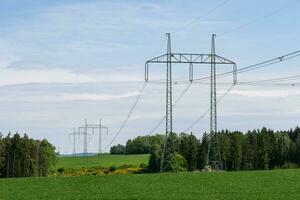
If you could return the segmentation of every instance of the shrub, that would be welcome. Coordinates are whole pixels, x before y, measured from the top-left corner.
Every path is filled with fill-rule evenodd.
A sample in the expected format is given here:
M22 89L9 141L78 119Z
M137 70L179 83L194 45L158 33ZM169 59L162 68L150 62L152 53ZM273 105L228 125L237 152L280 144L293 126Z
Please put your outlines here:
M118 154L125 154L126 150L125 151L125 146L124 146L120 144L113 146L110 148L110 153L113 154L117 155Z
M176 153L175 158L176 156L176 164L175 168L176 166L176 171L186 171L187 169L187 162L185 158L180 154Z
M116 171L117 167L115 166L111 166L110 168L109 166L109 171L112 172Z
M108 169L104 169L103 172L106 176L107 175L110 173L110 170Z
M146 169L147 168L147 164L143 163L142 162L139 166L139 168Z
M64 170L65 171L63 167L60 168L59 169L58 167L57 172L62 174L63 172L64 174Z

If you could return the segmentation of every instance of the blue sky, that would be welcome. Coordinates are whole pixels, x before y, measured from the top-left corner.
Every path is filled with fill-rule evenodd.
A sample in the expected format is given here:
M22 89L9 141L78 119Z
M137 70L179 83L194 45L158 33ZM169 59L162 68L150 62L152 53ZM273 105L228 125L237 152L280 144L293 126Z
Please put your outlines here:
M70 153L72 149L68 134L86 118L92 123L97 123L99 116L110 129L110 134L104 137L104 146L111 140L126 116L143 83L144 62L149 59L165 52L165 33L170 31L172 39L172 51L180 52L209 53L211 33L217 34L216 45L218 54L231 59L242 67L288 53L299 49L300 40L299 36L300 30L298 25L300 1L239 1L235 0L203 1L146 1L46 0L42 1L28 0L3 0L0 4L0 124L1 133L14 132L26 133L35 138L47 138L60 149L62 153ZM224 99L218 108L219 128L247 130L265 126L276 129L288 129L299 125L299 107L300 93L299 88L281 87L262 87L238 86ZM164 116L164 85L149 85L146 89L128 124L114 143L124 143L127 139L140 135L148 134L150 129ZM193 85L174 111L174 131L181 131L206 110L209 105L209 87L201 85ZM243 81L273 78L300 74L299 58L290 61L240 75L239 80ZM208 115L191 130L200 137L203 132L209 130ZM187 68L174 66L174 78L187 79ZM164 78L164 67L158 66L152 69L151 79ZM97 151L96 136L90 136L89 151ZM174 100L178 96L185 86L177 85L174 89ZM197 76L207 75L208 68L197 68ZM218 95L227 90L226 86L218 86ZM78 143L78 151L82 150L81 143ZM228 71L225 67L218 71Z

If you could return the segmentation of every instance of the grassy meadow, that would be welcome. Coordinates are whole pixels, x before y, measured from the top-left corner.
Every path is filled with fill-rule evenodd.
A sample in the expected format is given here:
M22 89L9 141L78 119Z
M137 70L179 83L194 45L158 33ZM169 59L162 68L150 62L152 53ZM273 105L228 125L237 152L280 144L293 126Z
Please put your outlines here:
M130 199L171 199L224 200L291 200L300 199L300 170L274 170L272 171L254 171L232 172L200 173L175 173L153 174L127 175L91 176L73 177L57 177L35 178L0 179L0 200L40 200L44 199L63 200L83 200Z
M149 155L147 154L131 155L115 155L105 154L103 155L95 156L91 156L83 157L85 156L77 157L60 157L56 166L57 169L62 167L66 169L78 169L83 167L87 168L92 167L109 167L113 166L118 167L126 164L127 165L138 166L142 163L148 164Z

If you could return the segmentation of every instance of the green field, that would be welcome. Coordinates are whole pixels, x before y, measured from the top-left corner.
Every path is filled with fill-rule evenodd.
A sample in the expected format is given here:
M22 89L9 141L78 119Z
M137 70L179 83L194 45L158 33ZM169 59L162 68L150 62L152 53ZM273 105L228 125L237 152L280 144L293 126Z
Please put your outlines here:
M80 200L131 199L168 199L172 200L177 199L218 200L291 200L300 199L300 170L277 170L275 171L232 172L206 173L184 173L128 175L95 176L73 177L26 178L12 179L4 179L0 180L0 200L40 200L44 199L63 200Z
M147 164L148 162L149 155L147 154L135 155L114 155L106 154L104 155L98 156L76 157L60 157L57 164L56 163L56 168L60 168L62 167L68 169L68 168L77 169L84 167L88 168L91 167L107 167L114 166L118 167L125 164L129 165L138 166L142 163L143 163Z

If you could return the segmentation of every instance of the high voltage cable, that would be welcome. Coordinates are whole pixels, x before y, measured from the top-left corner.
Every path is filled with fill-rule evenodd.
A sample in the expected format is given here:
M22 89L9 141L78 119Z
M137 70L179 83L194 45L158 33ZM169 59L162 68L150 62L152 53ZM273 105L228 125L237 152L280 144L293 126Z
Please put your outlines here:
M190 126L189 126L185 129L181 132L186 132L196 125L199 121L203 119L205 116L206 115L209 113L210 109L210 108L208 109L199 117L193 122L192 122ZM217 104L221 102L224 97L234 88L235 84L232 84L225 92L219 99L218 97Z
M222 33L217 35L222 36L223 36L230 33L243 28L256 23L262 20L272 16L296 4L300 2L299 0L295 0L297 1L292 1L284 5L283 6L276 9L262 16L248 22L244 24L238 26Z
M288 76L275 78L269 79L257 80L243 81L239 81L235 84L243 85L257 84L261 84L261 85L265 83L265 84L270 85L270 83L275 83L287 81L291 81L300 79L300 75L294 75L292 76ZM209 82L204 82L196 81L192 83L194 84L201 85L208 85L211 83ZM178 83L176 81L172 83L175 84L181 85L186 84L190 84L190 82L185 82L187 83L182 82ZM223 82L219 82L218 85L231 85L232 83ZM298 84L292 82L290 83L280 83L283 85L287 85ZM149 83L158 84L165 84L165 82L158 82L154 81L156 82L151 82Z
M249 85L250 86L274 86L278 85L279 86L296 86L300 84L299 82L281 83L280 82L278 83L274 82L276 83L267 83L269 82L263 83L264 82L260 83L261 82L256 83L248 82L250 83L246 82L237 82L236 85L245 86ZM196 82L192 84L196 85L210 85L210 83L206 82ZM218 85L230 85L233 83L227 83L223 82L225 83L215 83Z
M242 73L253 70L261 68L278 63L300 56L300 50L298 50L291 53L278 57L262 62L256 64L241 68L237 69L237 73ZM232 75L233 71L229 71L227 72L221 73L216 75L217 78L221 78L225 77L230 76ZM198 79L194 79L194 83L196 81L206 80L212 78L209 76L205 77L199 78ZM179 81L178 83L180 83Z
M184 89L176 100L173 106L174 109L179 102L184 96L189 89L192 84L190 82L189 85ZM150 132L150 135L152 135L160 126L164 121L166 117L165 115Z
M263 83L267 84L280 82L287 81L297 80L300 79L300 75L294 75L292 76L288 76L275 78L269 79L258 80L244 81L238 81L237 84L254 84L258 83L265 84ZM208 82L196 82L193 84L201 84L206 85L211 83ZM219 85L224 85L233 84L231 83L224 83L220 82L222 83L216 83ZM285 84L294 84L292 83L282 83Z
M182 26L180 26L180 30L182 30L186 27L192 25L196 22L204 19L208 16L210 15L218 9L226 4L230 1L232 0L222 0L224 1L220 1L219 5L218 3L217 5L206 12L205 13L205 14L198 19L194 19L191 21L187 23L186 23ZM180 32L178 31L174 31L173 33Z
M114 136L110 143L106 146L105 150L107 150L110 146L115 140L121 132L127 123L132 114L140 99L142 95L144 90L145 90L147 83L146 81L139 92L139 94L136 99L128 114L126 118L123 122L121 126Z
M289 87L295 87L300 86L300 85L299 81L298 83L247 83L243 84L243 83L237 85L246 86L257 86L272 87L277 87L275 86L280 87L286 86Z
M248 81L238 82L241 84L262 83L271 83L275 82L288 81L296 79L296 80L300 78L300 75L292 75L294 76L289 76L276 78L268 79L260 80L256 80Z
M273 82L284 81L292 79L299 79L300 77L300 75L293 75L295 76L290 76L277 78L261 80L244 82L238 82L235 84L240 85L254 85L273 86L295 86L296 84L300 85L300 83L279 83L275 84L271 82ZM205 115L207 115L210 110L211 109L207 109L203 114L192 123L189 127L182 131L184 132L188 131L190 129L194 126L201 120L202 120ZM220 98L217 102L218 103L227 95L228 95L235 85L232 85ZM223 84L227 84L229 83L225 83ZM210 83L205 83L208 84ZM220 84L222 84L221 82ZM269 83L270 82L272 83Z

